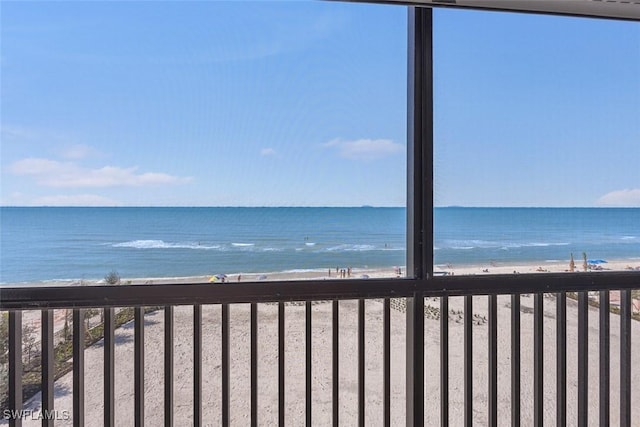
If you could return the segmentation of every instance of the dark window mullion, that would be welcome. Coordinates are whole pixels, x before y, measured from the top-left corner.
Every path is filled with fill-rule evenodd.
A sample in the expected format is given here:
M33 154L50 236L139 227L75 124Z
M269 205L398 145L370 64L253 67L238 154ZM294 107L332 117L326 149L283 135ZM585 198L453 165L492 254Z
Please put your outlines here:
M422 281L431 279L433 271L433 79L432 56L432 10L427 8L408 7L408 56L407 119L407 276ZM406 405L408 426L424 426L424 294L418 290L407 298L407 310L406 315L407 337L406 382L407 392Z

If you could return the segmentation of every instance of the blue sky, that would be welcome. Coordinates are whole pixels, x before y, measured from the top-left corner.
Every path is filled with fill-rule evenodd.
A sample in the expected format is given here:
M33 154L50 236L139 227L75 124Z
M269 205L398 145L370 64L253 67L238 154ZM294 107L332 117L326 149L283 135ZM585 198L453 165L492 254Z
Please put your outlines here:
M1 17L1 205L340 206L400 206L406 203L406 7L325 2L219 2L3 2ZM435 14L435 200L437 205L496 206L640 206L640 24L628 22L438 9Z

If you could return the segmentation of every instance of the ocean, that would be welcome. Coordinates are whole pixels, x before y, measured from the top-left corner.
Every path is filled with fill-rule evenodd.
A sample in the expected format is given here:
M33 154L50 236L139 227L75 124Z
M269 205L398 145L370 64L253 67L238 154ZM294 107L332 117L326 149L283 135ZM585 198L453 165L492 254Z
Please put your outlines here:
M174 277L216 274L287 272L322 270L335 267L382 268L406 265L406 210L402 208L271 208L230 208L149 207L105 208L1 207L0 212L0 280L1 284L70 280L100 280L113 269L123 277ZM465 208L435 208L434 264L472 265L493 262L517 264L568 261L572 252L578 263L584 250L590 259L640 260L640 208Z

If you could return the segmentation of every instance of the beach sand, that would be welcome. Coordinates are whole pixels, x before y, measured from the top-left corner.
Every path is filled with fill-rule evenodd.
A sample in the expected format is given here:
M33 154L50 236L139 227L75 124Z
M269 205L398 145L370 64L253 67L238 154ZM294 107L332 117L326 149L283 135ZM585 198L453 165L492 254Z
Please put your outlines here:
M277 303L258 305L258 425L276 425L278 417ZM305 418L305 307L299 303L288 303L286 307L286 425L303 425ZM314 425L331 425L331 344L332 303L318 302L313 305L313 354L312 414ZM231 305L231 408L231 425L248 425L250 414L250 365L249 304ZM185 426L193 425L193 342L192 306L175 307L174 346L174 425ZM203 424L212 426L221 424L221 370L220 305L205 305L203 309ZM357 301L341 301L340 309L340 424L353 426L357 420ZM164 397L163 311L145 315L145 426L162 425ZM383 399L382 321L383 306L380 300L367 300L366 308L366 425L382 425ZM428 314L425 319L425 425L440 425L439 355L440 349L439 300L428 297L425 301ZM116 402L116 425L133 426L134 401L133 380L133 321L116 330L115 396ZM463 420L463 297L451 297L449 307L449 365L450 425L461 425ZM474 425L487 425L488 356L487 351L487 296L476 296L474 300L473 352L474 368ZM404 299L393 300L391 340L391 414L393 425L405 425L405 315L402 310ZM510 296L498 296L498 425L510 426L510 313ZM533 296L523 295L521 301L521 397L522 425L533 425ZM544 303L544 409L545 425L555 424L556 400L555 368L556 360L555 296L545 294ZM101 341L85 350L85 421L88 426L103 425L103 349ZM577 402L577 302L567 299L567 401L568 425L576 425ZM599 329L597 308L589 307L589 425L598 425L598 395ZM611 425L619 425L619 316L611 314ZM640 327L640 322L632 321L632 425L640 425ZM538 265L451 267L454 274L488 274L481 271L488 268L490 273L536 272ZM55 409L72 413L72 374L68 373L56 382ZM267 279L300 278L317 278L328 273L318 272L269 274ZM394 270L363 271L356 270L352 276L393 277ZM25 409L39 409L40 393L25 403ZM548 263L543 268L552 271L566 269L568 265ZM610 263L606 267L624 270L627 263ZM40 424L39 420L25 419L23 426ZM56 421L59 426L73 425L71 420ZM25 321L37 316L38 312L25 313ZM160 279L146 279L158 284Z
M125 285L154 284L169 284L210 283L214 275L223 274L227 275L225 282L236 283L239 277L242 282L294 280L330 280L340 278L336 271L336 267L314 269L294 269L286 271L253 273L220 271L205 275L175 277L121 278L120 284ZM521 274L559 272L569 272L569 266L568 261L553 261L533 263L524 263L492 262L484 264L469 265L441 264L433 266L436 274L472 275L495 274ZM389 266L385 268L353 268L351 274L348 278L354 279L369 278L385 278L406 277L406 266ZM588 271L640 271L640 258L631 260L609 260L607 263L589 267ZM104 279L88 279L86 280L77 280L17 283L10 285L24 287L47 286L101 286L106 284ZM579 273L584 271L581 260L575 259L575 272ZM339 266L340 270L347 270L348 266ZM398 276L398 267L401 271Z
M522 274L558 272L569 272L569 263L566 261L548 261L542 262L525 264L521 263L502 263L496 262L477 265L466 265L462 266L450 265L438 265L433 269L437 271L442 271L458 275L505 274L512 274L517 273ZM640 272L640 259L634 260L611 260L606 263L588 267L588 272L597 271L636 271ZM579 273L584 272L583 261L575 259L575 272Z

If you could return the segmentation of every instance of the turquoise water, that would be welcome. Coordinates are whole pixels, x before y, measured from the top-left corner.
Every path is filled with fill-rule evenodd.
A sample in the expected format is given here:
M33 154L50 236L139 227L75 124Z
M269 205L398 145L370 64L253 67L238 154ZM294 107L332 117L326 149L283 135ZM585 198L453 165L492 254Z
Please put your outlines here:
M105 208L2 208L1 281L5 283L59 279L101 279L111 270L117 270L122 277L168 277L243 272L267 272L324 268L340 266L385 266L403 264L405 256L405 210L391 208Z
M435 264L449 263L456 264L483 264L491 261L516 263L568 261L572 252L578 261L585 251L590 259L617 259L640 260L640 209L636 208L443 208L435 210Z
M1 207L0 282L5 284L22 282L56 280L101 279L111 270L117 270L122 277L169 277L244 272L268 272L346 267L363 268L387 267L406 264L406 212L404 208L39 208ZM579 259L583 250L593 259L640 259L640 209L599 209L459 208L436 208L435 213L435 264L473 264L490 262L541 262L568 259L571 252Z

